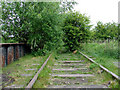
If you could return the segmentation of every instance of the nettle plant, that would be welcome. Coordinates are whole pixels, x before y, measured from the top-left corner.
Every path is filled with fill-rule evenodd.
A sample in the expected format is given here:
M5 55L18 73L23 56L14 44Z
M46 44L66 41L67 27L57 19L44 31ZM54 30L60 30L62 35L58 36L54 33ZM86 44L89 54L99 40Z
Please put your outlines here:
M67 50L72 51L76 50L76 49L80 48L81 43L87 42L87 41L89 37L90 29L91 25L89 25L90 22L89 17L85 16L85 14L81 14L78 12L68 12L66 15L66 20L65 18L63 30L65 34L64 35L64 39L63 39L65 43L65 47L66 45Z

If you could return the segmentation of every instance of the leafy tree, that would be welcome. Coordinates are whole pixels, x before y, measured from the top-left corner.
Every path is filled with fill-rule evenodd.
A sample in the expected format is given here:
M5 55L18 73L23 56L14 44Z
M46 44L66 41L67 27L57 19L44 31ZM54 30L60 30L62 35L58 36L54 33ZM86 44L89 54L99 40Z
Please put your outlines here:
M96 40L95 34L95 30L93 28L92 30L90 30L89 34L90 38L89 36L89 42Z
M65 7L66 8L60 7L61 3L59 2L12 2L6 1L8 2L2 2L2 23L2 35L6 42L8 39L10 40L9 36L12 35L14 36L15 41L22 42L26 43L30 45L33 52L36 52L33 54L39 55L44 54L48 51L49 51L55 47L57 47L61 45L62 40L63 32L61 27L63 23L63 15L61 15L64 10L65 9L65 11L68 11L66 5L65 6ZM70 10L71 5L70 3L69 5L67 5L69 8ZM62 5L64 5L63 3Z
M107 30L107 35L109 35L109 39L113 39L116 38L117 40L118 36L118 27L116 23L114 22L112 23L108 22L110 23L106 23L105 26Z
M103 23L99 21L97 24L97 27L96 25L94 29L95 31L95 38L103 40L111 39L116 38L117 40L118 34L118 28L117 24L113 22L114 23L109 23L111 22L107 23L103 24Z
M28 36L29 34L28 33L30 29L30 24L28 24L28 19L27 19L28 17L27 12L29 9L27 10L28 5L29 7L29 3L19 2L12 2L14 3L10 2L2 2L2 27L3 33L2 35L5 40L9 39L9 38L10 35L14 35L14 39L20 42L27 42Z
M64 2L61 0L60 4L61 2L60 6L61 4L61 9L62 9L61 13L63 13L67 12L72 11L73 7L73 5L79 4L78 3L74 1L75 2L69 2L66 0L66 2Z
M91 26L90 24L89 26L90 21L88 17L83 14L81 14L78 12L70 12L66 14L66 18L64 22L65 24L63 28L63 30L65 33L64 38L65 46L66 46L68 50L72 51L80 47L80 43L86 42L89 37L89 32L90 32L89 30Z

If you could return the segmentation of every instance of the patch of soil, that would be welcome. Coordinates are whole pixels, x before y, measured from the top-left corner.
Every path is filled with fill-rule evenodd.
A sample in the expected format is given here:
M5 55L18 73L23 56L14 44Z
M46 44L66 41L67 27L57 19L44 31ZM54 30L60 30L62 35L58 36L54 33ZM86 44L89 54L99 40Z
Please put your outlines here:
M10 84L14 82L15 80L15 79L11 77L4 73L2 75L2 84L0 84L0 86L5 87L5 86Z

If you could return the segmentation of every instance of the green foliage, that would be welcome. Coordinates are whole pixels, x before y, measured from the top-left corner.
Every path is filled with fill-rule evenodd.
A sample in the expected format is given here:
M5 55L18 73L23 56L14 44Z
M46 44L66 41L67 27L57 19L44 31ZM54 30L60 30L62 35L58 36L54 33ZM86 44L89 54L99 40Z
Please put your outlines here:
M78 4L78 3L74 1L75 2L68 2L67 0L64 2L61 0L61 4L62 8L61 6L62 10L62 11L60 12L64 14L65 12L72 11L73 7L73 5Z
M106 45L104 49L104 54L105 52L106 57L111 57L112 58L119 59L119 55L120 55L118 51L119 47L118 49L118 41L111 41L113 42L106 43Z
M95 69L93 68L97 67L97 65L93 63L88 67L91 69Z
M42 53L44 54L48 52L46 51L49 51L55 47L56 45L56 47L60 44L62 36L62 32L63 33L61 29L61 25L62 19L59 19L63 17L58 13L60 12L59 7L59 3L45 3L43 4L39 3L42 5L36 5L37 7L39 6L41 7L37 9L42 12L38 14L37 17L32 19L32 27L30 27L34 29L31 30L32 32L29 37L28 44L30 44L33 51L38 53L35 54L41 55ZM32 14L34 15L32 16L36 17L35 16L38 12ZM44 9L40 10L42 6L44 7L42 8ZM49 5L49 10L48 8Z
M66 46L68 50L73 51L78 48L79 48L80 44L81 43L86 42L89 37L89 32L90 32L89 30L91 26L89 25L90 21L88 17L83 14L83 15L77 12L70 12L66 14L66 17L64 22L65 24L63 28L64 34L65 32L64 38L65 46Z
M97 24L97 27L96 25L94 29L94 33L93 37L96 39L106 40L109 39L115 39L113 38L118 39L118 28L117 24L113 22L114 23L107 23L103 24L103 23L99 21Z
M85 42L82 47L83 47L82 50L83 53L89 56L91 56L95 58L94 60L98 63L102 65L114 73L116 73L118 76L118 67L115 66L113 62L118 62L119 57L120 53L118 53L118 48L119 50L118 45L118 41L111 41L108 43L99 43L101 44L97 43L89 43L85 44Z
M33 53L36 55L43 55L52 49L59 47L63 44L62 39L63 33L62 28L61 28L63 24L64 14L61 14L65 12L65 11L69 11L75 3L71 2L73 3L65 2L67 3L57 2L11 2L7 1L5 2L1 2L2 6L2 35L4 39L4 41L8 42L8 41L12 42L16 41L18 42L22 42L30 45ZM15 36L14 37L14 41L11 41L11 38L8 37L11 35ZM62 7L60 6L61 4L62 6Z
M16 40L12 39L9 38L8 40L4 40L4 38L2 38L2 43L7 43L5 42L10 43L18 43Z

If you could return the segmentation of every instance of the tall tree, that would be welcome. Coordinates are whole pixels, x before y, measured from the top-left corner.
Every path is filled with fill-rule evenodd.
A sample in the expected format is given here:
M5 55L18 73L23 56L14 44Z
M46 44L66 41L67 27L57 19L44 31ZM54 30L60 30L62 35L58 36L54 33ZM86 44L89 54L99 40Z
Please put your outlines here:
M5 39L9 39L9 36L12 35L13 35L15 40L19 42L23 42L28 44L30 45L33 52L37 52L37 54L39 54L46 53L48 49L49 50L53 49L53 47L56 47L60 45L62 41L63 32L61 28L61 27L63 24L63 20L64 18L61 12L65 11L69 11L60 6L62 4L59 2L11 2L7 1L9 2L4 2L0 3L2 4L2 28L3 26L2 31L3 31L2 35L4 38ZM69 9L72 8L70 5ZM67 6L69 6L68 4Z
M96 25L94 29L95 31L95 38L103 40L111 39L116 38L117 40L118 36L118 27L116 23L115 22L111 23L110 22L108 23L103 24L103 23L99 21L97 24L97 27Z

